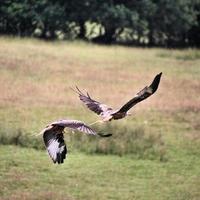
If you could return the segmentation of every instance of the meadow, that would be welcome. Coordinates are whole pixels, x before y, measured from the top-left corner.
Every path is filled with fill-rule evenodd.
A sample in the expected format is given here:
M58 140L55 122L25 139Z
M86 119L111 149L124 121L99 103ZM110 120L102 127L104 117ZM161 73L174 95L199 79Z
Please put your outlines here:
M200 49L186 49L182 50L153 48L136 48L117 46L102 46L81 42L48 42L37 40L0 37L0 165L0 200L23 199L35 200L40 199L73 200L86 199L105 200L109 199L118 200L147 200L176 200L198 200L200 196L200 102ZM31 135L41 131L48 123L61 118L65 118L81 120L89 124L97 120L98 116L89 111L82 105L77 96L70 88L77 85L84 91L88 91L93 98L114 108L120 107L140 90L151 82L155 75L162 71L163 75L157 92L151 97L134 107L131 111L132 115L120 121L114 121L109 124L98 124L93 127L98 131L114 134L109 138L99 138L89 137L78 132L72 133L66 130L66 138L69 154L63 165L54 165L44 150L42 137L35 137Z

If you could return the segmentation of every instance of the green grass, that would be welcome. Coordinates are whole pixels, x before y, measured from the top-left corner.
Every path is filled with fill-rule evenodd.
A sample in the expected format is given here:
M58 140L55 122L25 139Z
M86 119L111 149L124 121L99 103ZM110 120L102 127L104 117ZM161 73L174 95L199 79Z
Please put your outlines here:
M184 60L186 61L189 60L187 61L192 60L199 60L200 58L200 52L198 50L194 49L187 49L189 50L177 51L162 51L157 54L159 57L164 58L175 58L179 60Z
M199 186L200 182L199 175L200 177L200 161L196 156L192 156L183 151L178 153L178 157L172 157L170 162L163 163L158 161L132 159L128 156L122 157L106 155L108 156L95 155L91 156L79 153L70 153L65 164L60 166L54 165L50 162L44 151L37 151L32 149L13 147L15 146L0 146L0 157L1 160L0 165L1 171L0 175L1 187L0 189L1 199L60 199L94 199L98 200L111 199L140 199L144 200L147 199L158 200L162 199L179 200L198 199L200 194Z
M115 200L120 199L185 200L198 200L200 195L200 139L199 135L200 125L200 95L200 62L198 49L170 50L155 48L151 49L141 48L129 48L118 46L101 46L89 44L82 42L47 42L29 39L5 38L1 37L0 42L0 158L0 199L6 200L15 199L76 199ZM75 133L67 132L65 139L68 145L69 155L64 164L58 166L53 164L44 149L42 138L30 136L39 132L49 123L60 118L65 118L81 120L89 124L97 120L98 116L88 111L80 102L77 96L69 87L77 85L82 89L86 89L96 100L105 103L114 108L118 108L145 86L150 83L155 75L162 71L163 75L157 92L153 96L131 109L132 115L120 121L113 121L109 125L103 124L95 125L93 129L107 133L112 133L114 137L101 139Z

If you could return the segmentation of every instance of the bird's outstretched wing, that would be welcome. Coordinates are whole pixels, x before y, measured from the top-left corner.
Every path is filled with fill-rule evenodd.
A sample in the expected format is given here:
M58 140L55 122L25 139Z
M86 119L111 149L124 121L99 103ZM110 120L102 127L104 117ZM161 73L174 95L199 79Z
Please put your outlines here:
M147 86L144 88L139 92L134 96L136 97L134 97L124 105L115 113L114 114L118 113L119 112L126 112L135 105L140 102L152 95L154 93L155 93L159 85L161 76L162 75L162 71L161 73L157 74L152 82L150 86Z
M74 88L73 90L78 94L81 101L92 111L99 115L109 110L112 110L112 108L110 108L106 105L92 99L89 94L88 91L86 95L76 86L76 91Z
M72 129L77 130L84 133L91 135L98 135L102 137L108 137L112 135L113 134L104 134L98 133L91 128L83 122L82 121L74 120L67 120L63 119L65 120L59 120L57 121L52 123L53 126L57 125L58 126L64 127L64 128L66 127Z
M53 127L54 126L56 125L61 126L65 128L66 127L72 129L77 130L84 133L92 135L97 135L97 134L93 129L88 126L83 122L76 120L59 120L57 121L52 123Z
M67 153L67 149L66 145L64 141L64 137L63 132L64 128L62 127L49 125L49 126L46 127L43 132L43 137L45 145L47 149L49 155L52 159L54 163L58 163L59 164L63 163Z
M65 144L63 132L65 127L72 129L77 130L90 135L98 135L102 137L108 137L112 135L113 134L108 134L102 135L104 134L97 133L92 129L84 123L80 121L76 120L58 120L48 125L41 133L43 136L44 142L50 157L51 157L54 163L58 163L59 164L63 163L65 158L66 158L67 150L66 144Z

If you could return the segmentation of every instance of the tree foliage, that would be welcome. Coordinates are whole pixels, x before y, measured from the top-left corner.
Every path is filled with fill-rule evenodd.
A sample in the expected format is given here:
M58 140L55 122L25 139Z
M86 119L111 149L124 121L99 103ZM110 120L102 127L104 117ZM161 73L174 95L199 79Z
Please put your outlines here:
M178 46L200 46L200 0L125 0L68 0L5 0L0 2L0 34L5 34L22 36L32 36L47 39L55 39L59 38L68 39L83 39L106 44L115 43L126 43L139 45L160 46L165 46L169 47ZM91 35L95 31L95 36Z

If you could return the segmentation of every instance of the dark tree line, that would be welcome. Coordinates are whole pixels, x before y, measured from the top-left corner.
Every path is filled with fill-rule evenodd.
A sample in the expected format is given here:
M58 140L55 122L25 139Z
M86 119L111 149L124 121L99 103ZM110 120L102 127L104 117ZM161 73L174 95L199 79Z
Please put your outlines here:
M113 43L121 43L133 45L164 46L168 47L179 46L200 46L200 0L0 0L0 34L5 35L17 35L22 37L26 36L39 37L45 39L80 39L89 40L95 42L108 44Z

